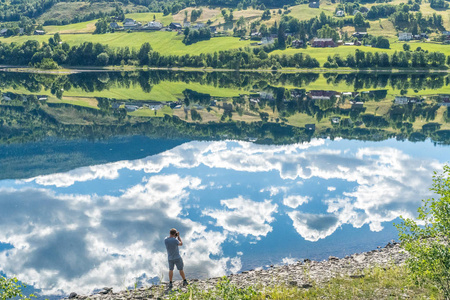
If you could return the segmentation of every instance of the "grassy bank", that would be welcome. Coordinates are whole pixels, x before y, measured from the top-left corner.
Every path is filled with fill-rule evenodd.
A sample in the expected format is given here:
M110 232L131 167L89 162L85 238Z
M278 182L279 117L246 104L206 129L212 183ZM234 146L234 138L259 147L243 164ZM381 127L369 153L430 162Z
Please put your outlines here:
M281 285L273 287L269 287L257 286L245 289L239 289L235 286L231 284L225 279L219 282L215 290L211 291L202 291L197 289L195 285L191 286L188 292L179 294L175 292L169 299L262 299L373 299L439 299L443 298L433 286L426 284L418 286L411 282L408 277L408 270L402 266L393 266L390 268L376 268L363 272L363 278L336 277L326 284L320 285L313 284L311 288L306 288Z

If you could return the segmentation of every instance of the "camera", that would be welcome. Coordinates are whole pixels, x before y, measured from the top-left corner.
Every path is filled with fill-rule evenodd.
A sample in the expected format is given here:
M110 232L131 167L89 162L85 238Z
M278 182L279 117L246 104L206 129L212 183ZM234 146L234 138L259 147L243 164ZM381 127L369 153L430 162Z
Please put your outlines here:
M175 235L175 237L178 237L178 232L176 232Z

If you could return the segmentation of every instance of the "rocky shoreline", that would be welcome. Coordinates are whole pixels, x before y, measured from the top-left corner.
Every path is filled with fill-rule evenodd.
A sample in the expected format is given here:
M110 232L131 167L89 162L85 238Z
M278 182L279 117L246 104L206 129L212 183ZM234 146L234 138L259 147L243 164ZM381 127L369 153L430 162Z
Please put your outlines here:
M363 271L375 267L387 267L391 265L402 265L408 257L408 253L403 250L397 242L389 242L384 248L380 248L372 251L350 255L340 259L331 255L327 261L312 261L307 259L288 265L272 267L267 269L244 271L240 273L227 276L231 283L240 288L253 287L265 287L279 285L283 285L294 286L302 288L308 288L315 284L322 284L337 276L346 276L352 278L359 278L364 277ZM160 283L162 284L130 290L115 292L110 288L105 288L97 294L89 295L78 295L75 293L71 293L68 299L92 299L97 300L164 299L171 292L168 288L168 283ZM221 277L200 280L194 278L189 281L191 285L195 285L200 290L207 290L214 289ZM173 291L178 292L186 292L188 287L183 287L180 281L174 283Z

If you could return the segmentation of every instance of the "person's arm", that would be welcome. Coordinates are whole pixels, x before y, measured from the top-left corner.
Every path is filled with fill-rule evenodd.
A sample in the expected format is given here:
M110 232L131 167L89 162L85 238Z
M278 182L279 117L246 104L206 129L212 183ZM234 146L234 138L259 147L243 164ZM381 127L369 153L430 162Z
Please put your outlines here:
M177 238L179 242L178 246L182 246L183 244L182 240L181 239L180 234L181 233L177 232Z

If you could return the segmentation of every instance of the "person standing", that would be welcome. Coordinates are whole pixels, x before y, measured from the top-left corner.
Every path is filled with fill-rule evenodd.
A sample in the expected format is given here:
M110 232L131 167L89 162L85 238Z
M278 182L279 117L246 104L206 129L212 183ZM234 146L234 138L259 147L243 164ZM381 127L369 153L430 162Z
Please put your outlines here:
M183 284L184 286L188 285L183 268L184 264L182 259L179 253L179 247L183 245L183 243L181 239L180 234L175 228L170 229L170 236L165 238L165 245L167 250L169 266L169 289L173 288L173 272L175 264L183 280Z

